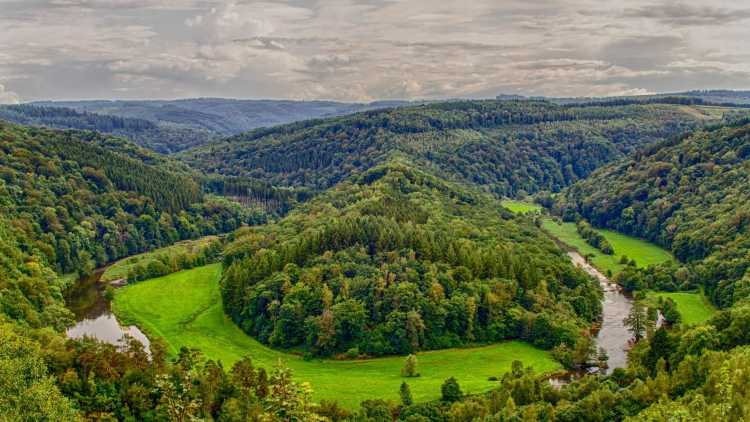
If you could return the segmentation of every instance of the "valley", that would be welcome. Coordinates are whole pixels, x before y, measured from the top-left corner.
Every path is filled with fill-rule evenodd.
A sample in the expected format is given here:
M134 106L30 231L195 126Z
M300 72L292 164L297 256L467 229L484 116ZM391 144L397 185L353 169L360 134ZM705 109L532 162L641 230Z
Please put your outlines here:
M659 411L661 405L640 397L642 384L658 392L652 377L670 377L675 384L697 360L712 373L741 365L746 306L745 214L721 203L700 187L692 191L686 178L705 179L741 203L747 192L729 180L743 180L747 154L743 121L718 123L721 113L706 114L671 103L582 104L566 106L542 102L477 102L439 103L375 111L258 130L165 157L122 139L86 132L39 129L3 123L0 236L5 240L1 264L8 275L0 301L5 316L19 319L2 329L10 344L27 341L40 346L28 355L46 363L56 404L91 416L100 412L145 420L167 413L173 391L186 391L183 399L210 406L193 414L219 415L236 406L258 416L277 406L281 391L288 391L306 420L314 415L333 420L366 420L368 414L454 418L462 412L556 412L562 420L580 420L582 414L633 415L635 410L587 404L589 400L626 400L639 412ZM690 148L709 141L716 158L708 164ZM679 197L681 202L642 205L646 194ZM707 217L706 205L721 217L704 228L683 221ZM602 190L599 178L608 179L618 196ZM113 404L109 412L94 397L103 395ZM725 398L712 396L712 409Z

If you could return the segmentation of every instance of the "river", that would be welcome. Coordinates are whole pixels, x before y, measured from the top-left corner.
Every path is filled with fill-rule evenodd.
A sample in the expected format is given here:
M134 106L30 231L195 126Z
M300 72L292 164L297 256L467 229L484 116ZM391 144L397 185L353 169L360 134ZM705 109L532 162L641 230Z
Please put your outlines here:
M604 292L601 324L596 336L597 350L601 347L607 352L609 358L607 373L611 373L616 368L626 367L627 363L627 353L631 334L623 321L628 315L632 306L632 299L623 293L621 287L611 281L588 262L576 251L568 251L567 253L573 263L598 280Z
M101 283L100 279L106 268L100 268L89 276L81 277L71 289L65 294L67 307L75 314L76 324L68 329L66 333L69 338L81 338L85 336L92 337L104 342L118 346L123 346L124 336L129 336L141 342L149 353L150 342L143 332L135 326L122 326L111 311L110 302L104 295L105 283Z

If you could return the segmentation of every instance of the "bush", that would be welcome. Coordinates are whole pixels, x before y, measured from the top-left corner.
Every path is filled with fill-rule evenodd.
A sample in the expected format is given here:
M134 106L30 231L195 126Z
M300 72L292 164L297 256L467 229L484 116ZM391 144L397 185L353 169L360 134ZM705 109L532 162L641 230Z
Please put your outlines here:
M402 377L416 377L420 376L418 369L418 364L416 356L414 354L410 354L406 359L404 366L401 371Z
M464 396L457 381L454 377L450 377L442 384L441 389L442 401L453 402L460 400Z
M347 350L344 355L347 359L356 359L360 356L360 352L358 347L354 347Z

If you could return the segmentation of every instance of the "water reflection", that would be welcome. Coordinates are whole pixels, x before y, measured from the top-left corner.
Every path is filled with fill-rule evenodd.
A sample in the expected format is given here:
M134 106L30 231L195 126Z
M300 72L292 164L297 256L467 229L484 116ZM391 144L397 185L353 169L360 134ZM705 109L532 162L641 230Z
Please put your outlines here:
M66 305L75 314L77 323L66 331L67 337L77 339L87 336L117 346L124 346L126 335L134 338L143 344L145 351L149 353L150 342L143 332L135 326L121 326L111 311L110 304L104 295L105 283L100 283L100 279L105 269L101 268L88 276L83 277L66 293Z

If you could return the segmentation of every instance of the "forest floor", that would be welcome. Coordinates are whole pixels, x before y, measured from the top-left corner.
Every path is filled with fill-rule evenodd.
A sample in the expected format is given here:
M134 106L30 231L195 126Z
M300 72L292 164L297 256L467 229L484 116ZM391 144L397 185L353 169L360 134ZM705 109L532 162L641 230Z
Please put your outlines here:
M335 400L345 407L354 409L365 399L381 398L398 401L399 386L403 380L409 384L415 401L433 400L440 398L440 387L444 380L452 376L456 378L465 393L477 393L489 390L497 385L497 381L490 381L489 377L498 377L510 370L513 360L519 360L541 373L557 371L562 367L546 352L520 341L512 341L479 347L424 352L417 354L420 377L403 379L400 374L405 358L401 356L361 360L304 360L301 356L272 349L245 334L224 313L219 290L221 264L213 264L137 283L117 290L112 309L123 324L137 324L149 337L158 336L165 340L173 356L182 346L199 348L207 358L221 361L226 368L245 356L250 356L255 364L270 369L279 361L293 370L296 380L311 382L315 400Z
M660 297L667 298L671 298L676 303L678 311L682 319L682 323L688 325L699 324L711 318L716 311L716 309L708 300L702 292L666 292L648 291L645 299L655 305Z

